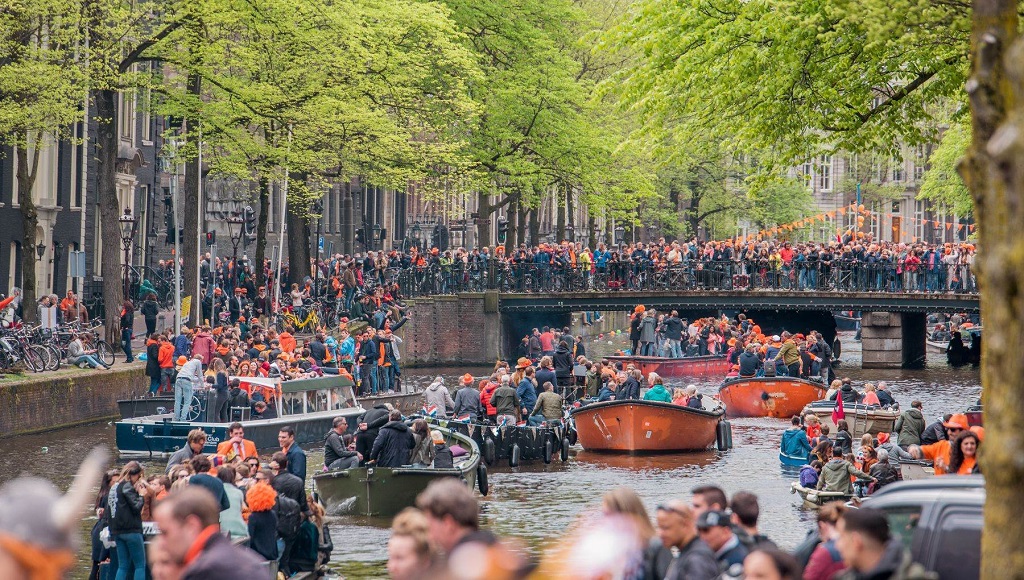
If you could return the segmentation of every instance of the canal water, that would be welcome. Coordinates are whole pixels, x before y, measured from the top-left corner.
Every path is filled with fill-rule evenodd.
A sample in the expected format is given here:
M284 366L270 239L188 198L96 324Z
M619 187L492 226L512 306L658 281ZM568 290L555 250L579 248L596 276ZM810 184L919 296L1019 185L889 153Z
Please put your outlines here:
M634 457L588 453L576 447L567 462L537 463L511 468L496 465L490 469L490 496L481 499L484 525L498 534L516 539L530 552L537 555L554 545L579 515L597 509L602 493L621 484L635 489L649 509L671 498L688 498L690 488L710 483L723 487L728 494L747 489L759 495L761 506L760 529L783 548L792 548L801 541L812 522L814 514L801 508L799 498L789 492L794 475L780 468L777 452L780 435L789 421L770 419L733 419L734 449L689 454ZM885 380L895 398L906 408L914 398L922 401L928 423L943 413L961 412L980 397L980 380L977 368L950 368L938 359L919 370L860 370L860 343L853 340L853 333L839 333L843 344L843 364L836 372L857 382ZM23 473L46 477L65 489L78 463L93 445L115 446L113 425L102 423L54 432L6 439L0 457L0 483ZM335 548L331 567L345 578L384 578L389 521L369 518L345 517L333 519L330 525ZM452 386L465 371L479 377L489 371L483 368L409 369L406 383L424 387L437 373L446 377L446 383ZM88 573L89 548L87 534L94 520L84 520L81 559L72 577L85 578ZM592 358L624 347L622 337L616 337L610 345L607 338L587 346ZM692 381L704 394L715 394L719 380ZM310 449L310 467L322 465L322 450ZM164 467L162 462L147 463L147 473ZM691 381L676 380L669 386L683 386Z

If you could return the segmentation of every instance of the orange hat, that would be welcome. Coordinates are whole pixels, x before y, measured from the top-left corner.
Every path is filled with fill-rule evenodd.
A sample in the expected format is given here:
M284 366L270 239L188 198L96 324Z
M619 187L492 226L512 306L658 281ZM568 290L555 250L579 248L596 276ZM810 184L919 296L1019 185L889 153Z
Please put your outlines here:
M246 322L246 318L244 316L240 316L238 320L240 321L238 322Z
M958 414L953 414L948 422L944 422L942 426L949 428L959 428L965 430L969 429L969 424L966 415L962 413L956 413Z
M525 357L520 357L517 361L516 369L524 369L532 365L532 361Z
M637 305L634 311L637 313L642 313L645 311L645 307L642 305Z
M729 345L728 346L732 347L736 345L736 341L737 342L735 338L730 338L727 343Z
M975 425L970 427L970 431L977 435L979 442L983 442L985 432L984 427L979 425Z
M184 355L180 355L176 361L177 366L182 366L186 364L187 363L187 359Z
M462 378L462 382L463 384L468 385L472 384L474 379L473 378L469 373L465 373Z
M878 444L881 445L885 443L889 440L890 436L888 433L883 432L878 434L876 438L877 438Z

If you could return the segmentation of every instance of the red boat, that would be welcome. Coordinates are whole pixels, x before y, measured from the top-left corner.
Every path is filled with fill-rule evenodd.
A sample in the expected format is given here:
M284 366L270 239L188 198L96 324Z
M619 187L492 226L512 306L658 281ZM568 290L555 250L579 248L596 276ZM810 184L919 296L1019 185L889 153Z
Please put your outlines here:
M648 356L612 356L604 357L613 362L621 362L624 369L630 362L642 372L645 377L652 371L664 378L679 377L718 377L726 375L731 368L724 354L705 356L678 358L672 358Z
M630 454L703 450L718 442L721 449L727 448L730 443L718 425L723 422L724 410L720 407L712 411L687 407L663 402L636 400L623 400L593 403L573 410L571 414L578 434L578 441L585 450L626 453ZM722 426L728 429L728 422Z
M825 384L798 378L784 377L760 377L729 380L720 385L719 397L726 404L726 414L730 417L766 417L789 418L795 415L799 415L806 405L825 398L826 390Z

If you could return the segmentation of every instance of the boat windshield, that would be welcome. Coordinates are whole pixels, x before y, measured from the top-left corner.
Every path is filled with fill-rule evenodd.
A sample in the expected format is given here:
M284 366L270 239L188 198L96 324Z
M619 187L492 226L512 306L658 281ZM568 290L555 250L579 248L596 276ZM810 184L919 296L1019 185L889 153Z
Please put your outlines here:
M326 377L316 379L289 381L282 383L282 416L341 410L356 407L356 402L353 387L350 380L342 379L336 376Z

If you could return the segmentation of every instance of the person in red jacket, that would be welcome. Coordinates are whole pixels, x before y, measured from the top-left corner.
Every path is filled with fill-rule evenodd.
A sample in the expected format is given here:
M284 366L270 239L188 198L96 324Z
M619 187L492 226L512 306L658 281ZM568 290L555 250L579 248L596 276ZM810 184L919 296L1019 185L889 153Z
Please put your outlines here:
M173 358L174 348L173 344L166 340L160 342L157 359L160 370L160 386L158 391L168 391L173 392L172 378L174 373L174 362Z
M499 386L498 382L485 380L481 382L481 392L480 396L481 404L485 411L489 422L493 422L496 420L497 410L491 403L491 398L494 392Z
M196 334L193 341L192 350L193 355L197 354L202 355L203 367L204 372L208 367L209 363L214 357L216 353L215 349L216 345L211 335L209 326L202 326Z

